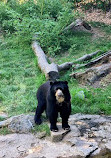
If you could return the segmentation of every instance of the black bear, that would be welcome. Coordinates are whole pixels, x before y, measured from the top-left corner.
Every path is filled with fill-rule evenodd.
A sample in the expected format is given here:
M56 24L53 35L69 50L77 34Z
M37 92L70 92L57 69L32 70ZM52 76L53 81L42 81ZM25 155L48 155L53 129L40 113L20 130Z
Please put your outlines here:
M55 132L59 130L58 129L56 125L58 116L58 112L60 112L60 115L62 119L62 128L67 130L71 128L70 127L68 124L68 119L71 112L71 98L68 86L68 82L66 81L57 81L51 82L49 81L40 86L37 92L37 95L38 105L36 109L35 118L34 117L35 121L36 124L40 124L42 123L41 119L41 115L45 109L46 113L46 115L47 115L50 122L50 130Z

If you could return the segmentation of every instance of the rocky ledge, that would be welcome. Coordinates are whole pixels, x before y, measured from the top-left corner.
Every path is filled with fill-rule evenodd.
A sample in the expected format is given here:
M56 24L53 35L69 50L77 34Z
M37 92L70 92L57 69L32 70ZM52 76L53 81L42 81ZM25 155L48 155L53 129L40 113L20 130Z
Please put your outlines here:
M111 116L89 115L76 114L70 116L69 123L71 127L71 131L65 131L60 128L59 132L53 133L52 132L50 137L46 137L43 139L39 139L36 133L35 135L34 135L30 133L26 134L12 134L4 136L0 136L0 147L2 147L2 150L0 150L0 156L6 158L36 158L88 158L111 158ZM25 122L30 126L31 129L33 126L33 116L26 116L22 115L22 117L20 115L18 119L10 119L7 123L5 122L13 132L16 131L16 125L17 122L17 130L18 130L20 124L24 125L22 121L20 118L24 119L23 118L27 119L29 120ZM20 129L20 133L22 133L21 128ZM24 130L22 131L28 131L23 128ZM18 124L17 120L20 122ZM29 128L27 128L28 130L29 132ZM3 121L2 123L1 124L3 125Z

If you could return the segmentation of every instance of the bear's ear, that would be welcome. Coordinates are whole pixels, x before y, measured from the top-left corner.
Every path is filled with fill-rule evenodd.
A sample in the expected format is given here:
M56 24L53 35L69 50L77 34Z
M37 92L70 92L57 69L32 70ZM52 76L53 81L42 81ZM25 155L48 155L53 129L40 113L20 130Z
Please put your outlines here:
M63 82L66 84L68 84L68 82L66 81Z
M50 85L53 85L54 82L52 81L50 81Z

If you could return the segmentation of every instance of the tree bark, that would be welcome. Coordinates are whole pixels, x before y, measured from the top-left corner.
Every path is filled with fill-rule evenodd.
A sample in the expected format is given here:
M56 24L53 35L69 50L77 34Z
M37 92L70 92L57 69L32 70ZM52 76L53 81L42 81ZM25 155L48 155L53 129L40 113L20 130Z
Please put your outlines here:
M81 32L80 26L81 27L82 26L87 30L91 30L91 26L87 23L84 21L80 19L78 19L76 20L66 27L62 32L66 32L66 31L74 29L72 30L78 30L79 32L79 28Z
M101 55L95 59L85 64L76 64L74 68L75 69L79 69L85 67L87 67L88 68L101 62L104 64L104 63L108 63L110 59L109 60L109 56L111 56L111 51L109 51ZM84 56L83 55L83 57L84 57ZM82 58L82 57L81 56L81 58Z
M72 62L68 62L64 63L60 65L58 65L58 69L59 71L66 70L70 69L74 63Z
M59 65L58 65L54 63L49 64L47 60L47 58L45 54L38 43L39 42L34 41L32 44L32 48L35 53L36 57L37 55L38 61L38 65L42 72L44 73L47 80L54 80L59 79L59 71L61 71L69 69L73 64L72 62L67 62L63 64Z
M102 51L99 50L90 54L87 54L83 56L76 60L76 62L83 62L91 59L100 52Z
M69 75L75 78L81 80L79 79L85 80L89 83L92 84L96 81L107 75L107 74L111 72L111 60L110 55L111 57L111 51L108 52L101 55L95 59L90 62L89 62L85 64L76 64L77 62L81 62L86 61L92 58L99 52L100 52L99 50L90 54L87 54L78 59L74 62L67 62L60 65L58 65L53 62L51 63L52 64L48 63L48 59L44 52L43 51L38 43L39 42L34 41L32 44L32 49L34 50L36 57L37 55L38 61L38 65L42 72L44 73L47 80L54 80L52 81L59 79L59 72L61 71L70 69L72 66L73 65L74 65L74 69L82 68L83 67L87 67L88 69L84 72L70 74L72 75ZM94 67L93 65L98 64L98 63L100 64ZM90 66L92 68L89 68Z
M97 81L111 72L111 63L106 63L108 64L104 64L100 66L96 67L94 67L90 68L83 72L74 73L73 72L70 76L75 78L81 81L83 81L83 80L89 83L89 84L93 84L96 80Z
M110 51L106 53L105 53L98 57L94 60L86 64L85 63L85 67L89 67L98 63L99 62L103 61L103 63L107 63L109 60L109 56L111 56L111 51Z
M96 81L97 81L103 77L104 77L111 72L111 63L107 63L109 64L104 64L95 68L94 71L95 69L95 74L92 78L88 79L88 83L89 81L91 85L92 84Z

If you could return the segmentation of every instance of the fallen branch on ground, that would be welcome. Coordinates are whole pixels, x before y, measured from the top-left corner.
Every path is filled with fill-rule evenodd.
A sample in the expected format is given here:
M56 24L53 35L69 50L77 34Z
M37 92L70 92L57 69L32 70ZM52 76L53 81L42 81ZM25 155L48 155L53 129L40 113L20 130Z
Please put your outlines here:
M59 65L58 65L54 63L49 64L47 60L47 58L45 54L38 43L39 42L34 41L32 44L32 49L34 50L36 57L37 55L38 60L38 64L42 72L44 73L47 80L55 80L59 78L59 71L61 71L69 69L71 66L72 68L73 62L67 62L63 64Z
M109 56L111 56L111 51L109 51L101 55L95 59L85 64L76 64L74 68L75 69L79 69L84 67L88 67L87 68L97 64L100 62L106 63L109 62L110 58L109 60ZM77 59L76 61L80 59L81 58ZM85 56L81 57L82 58Z
M92 67L87 69L83 72L79 72L73 73L69 76L72 77L73 77L77 79L82 82L85 82L91 85L95 83L93 82L99 81L103 76L104 78L107 74L111 73L111 63L106 63L108 64L103 64L99 66L95 67Z
M83 56L76 60L76 62L83 62L91 59L100 52L102 51L99 50L90 54L87 54Z
M88 64L76 64L73 62L67 62L60 65L58 65L53 62L50 64L48 63L48 59L44 52L43 51L38 43L39 42L34 41L32 44L32 47L38 59L38 65L43 73L44 73L47 80L55 80L59 78L59 72L65 70L70 69L74 64L74 69L76 69L84 67L89 67L96 64L101 61L104 61L102 62L107 63L109 59L109 56L111 56L111 51L108 52L101 55L92 61L87 63ZM90 82L94 82L95 80L99 78L103 75L109 73L110 65L109 63L109 68L107 64L106 67L104 63L104 66L101 66L97 68L93 68L93 66L91 69L87 69L85 72L81 73L74 73L69 76L72 76L76 78L79 78L85 75L91 71L96 72L96 73L94 73L98 75L93 76L93 79L92 76ZM97 51L95 52L94 52L90 54L85 55L82 57L76 60L76 62L79 61L77 62L82 62L90 59L94 56L99 52L101 51ZM98 71L100 73L98 74L97 73Z
M76 20L66 27L62 32L65 32L72 29L77 31L77 28L81 29L79 27L83 26L86 30L91 30L91 26L87 23L84 21L80 19L78 19ZM81 30L80 29L80 31L81 31Z

